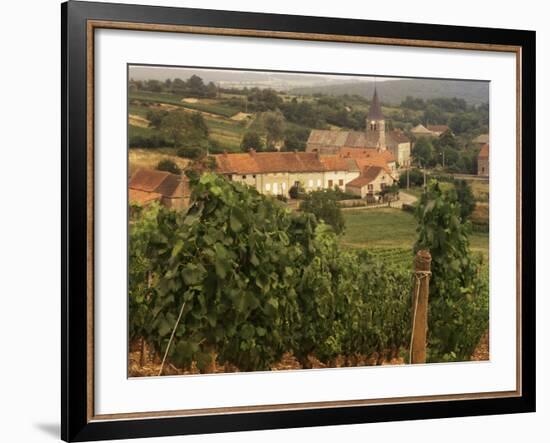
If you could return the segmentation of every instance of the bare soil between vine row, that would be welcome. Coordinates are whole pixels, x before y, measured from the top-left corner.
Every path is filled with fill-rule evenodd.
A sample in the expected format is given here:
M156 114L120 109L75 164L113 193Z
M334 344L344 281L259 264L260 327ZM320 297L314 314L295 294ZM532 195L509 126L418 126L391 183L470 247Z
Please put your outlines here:
M312 369L371 366L380 365L400 365L405 364L404 359L398 356L390 356L388 351L388 356L379 355L375 353L370 356L361 355L345 356L339 356L329 365L323 363L313 357L309 356L309 362ZM153 352L146 345L142 364L141 341L131 342L128 365L128 377L141 377L158 376L161 366L161 357ZM285 353L280 362L276 363L271 369L273 371L305 369L291 353ZM470 361L489 361L489 337L487 332L483 336L471 357ZM194 363L189 371L176 367L172 364L166 363L163 370L163 376L186 375L196 375L201 373ZM214 361L205 373L229 373L240 372L237 368L230 364L221 365Z

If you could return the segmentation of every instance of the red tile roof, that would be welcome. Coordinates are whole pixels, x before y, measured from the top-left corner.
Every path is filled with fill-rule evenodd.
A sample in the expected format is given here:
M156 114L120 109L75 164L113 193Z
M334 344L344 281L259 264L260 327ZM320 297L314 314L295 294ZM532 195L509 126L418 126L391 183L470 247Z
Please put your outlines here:
M178 192L178 186L183 183L183 195L189 195L190 193L187 179L183 179L180 175L173 174L168 172L148 169L139 169L131 178L128 185L129 189L139 191L151 193L156 193L165 197L173 197L177 192L181 193L181 188Z
M217 166L217 172L221 174L254 174L288 172L292 173L301 172L348 171L361 171L367 166L378 166L391 173L388 163L395 161L393 155L389 150L381 151L374 149L343 148L340 154L322 156L317 153L296 152L238 153L230 153L214 155Z
M369 184L373 182L380 174L384 172L383 168L376 166L367 166L361 175L355 179L347 183L346 186L360 188Z
M480 151L478 155L478 158L489 158L489 143L488 145L487 143L482 146Z
M371 158L375 161L383 161L384 164L395 161L393 154L390 150L379 150L375 148L358 148L344 147L339 150L339 155L343 157L356 159L359 158Z
M364 171L367 167L371 167L373 166L381 168L389 174L391 174L391 171L387 164L383 159L377 158L356 158L355 161L357 165L359 171Z
M162 199L162 195L158 193L152 192L143 191L134 189L129 189L129 201L134 203L145 204L154 201L159 201Z
M325 167L317 153L295 152L270 152L262 153L250 152L248 153L242 153L222 154L214 155L217 165L217 172L224 174L244 174L265 173L288 172L321 172L325 170Z
M129 188L149 192L155 191L170 174L169 172L145 169L139 169L131 178L129 184Z
M330 171L349 171L350 167L354 167L354 162L350 163L347 159L339 155L325 155L320 157L321 163L325 166L325 170Z

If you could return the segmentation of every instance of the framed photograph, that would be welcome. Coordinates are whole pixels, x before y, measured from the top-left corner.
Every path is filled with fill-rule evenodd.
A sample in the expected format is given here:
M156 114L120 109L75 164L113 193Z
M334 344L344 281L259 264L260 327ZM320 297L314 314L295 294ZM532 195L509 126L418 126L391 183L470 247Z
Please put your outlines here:
M69 1L62 6L62 439L77 441L299 427L535 411L535 32L525 31Z

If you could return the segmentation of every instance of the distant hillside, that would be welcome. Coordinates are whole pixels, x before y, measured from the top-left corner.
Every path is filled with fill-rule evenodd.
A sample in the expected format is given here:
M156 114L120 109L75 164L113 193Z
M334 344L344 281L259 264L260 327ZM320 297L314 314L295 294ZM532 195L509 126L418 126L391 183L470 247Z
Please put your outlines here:
M130 66L129 77L134 80L156 80L163 81L167 79L180 78L184 80L188 79L193 75L200 76L205 83L213 82L223 87L243 88L246 87L270 88L278 90L287 90L292 88L312 86L321 87L327 85L338 84L344 81L338 78L316 75L253 71L243 71L190 68L160 68L145 66Z
M408 96L425 99L438 98L458 98L463 99L470 104L489 103L489 82L481 81L442 80L426 79L401 79L403 80L381 81L377 82L377 88L381 101L388 104L399 104ZM371 99L375 82L366 82L349 82L338 84L293 88L290 92L296 94L307 94L322 93L332 95L342 95L346 94L363 96Z

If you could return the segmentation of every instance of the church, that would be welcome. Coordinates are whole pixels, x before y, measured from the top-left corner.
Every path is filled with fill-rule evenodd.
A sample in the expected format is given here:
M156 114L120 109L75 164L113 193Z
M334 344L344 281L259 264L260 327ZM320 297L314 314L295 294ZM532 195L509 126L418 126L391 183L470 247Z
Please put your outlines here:
M306 146L306 152L316 152L322 155L338 155L354 149L375 150L386 155L390 153L399 168L410 166L411 159L411 142L404 132L398 129L389 131L386 130L385 120L379 100L376 87L366 120L366 131L330 130L321 130L313 129L310 134Z

